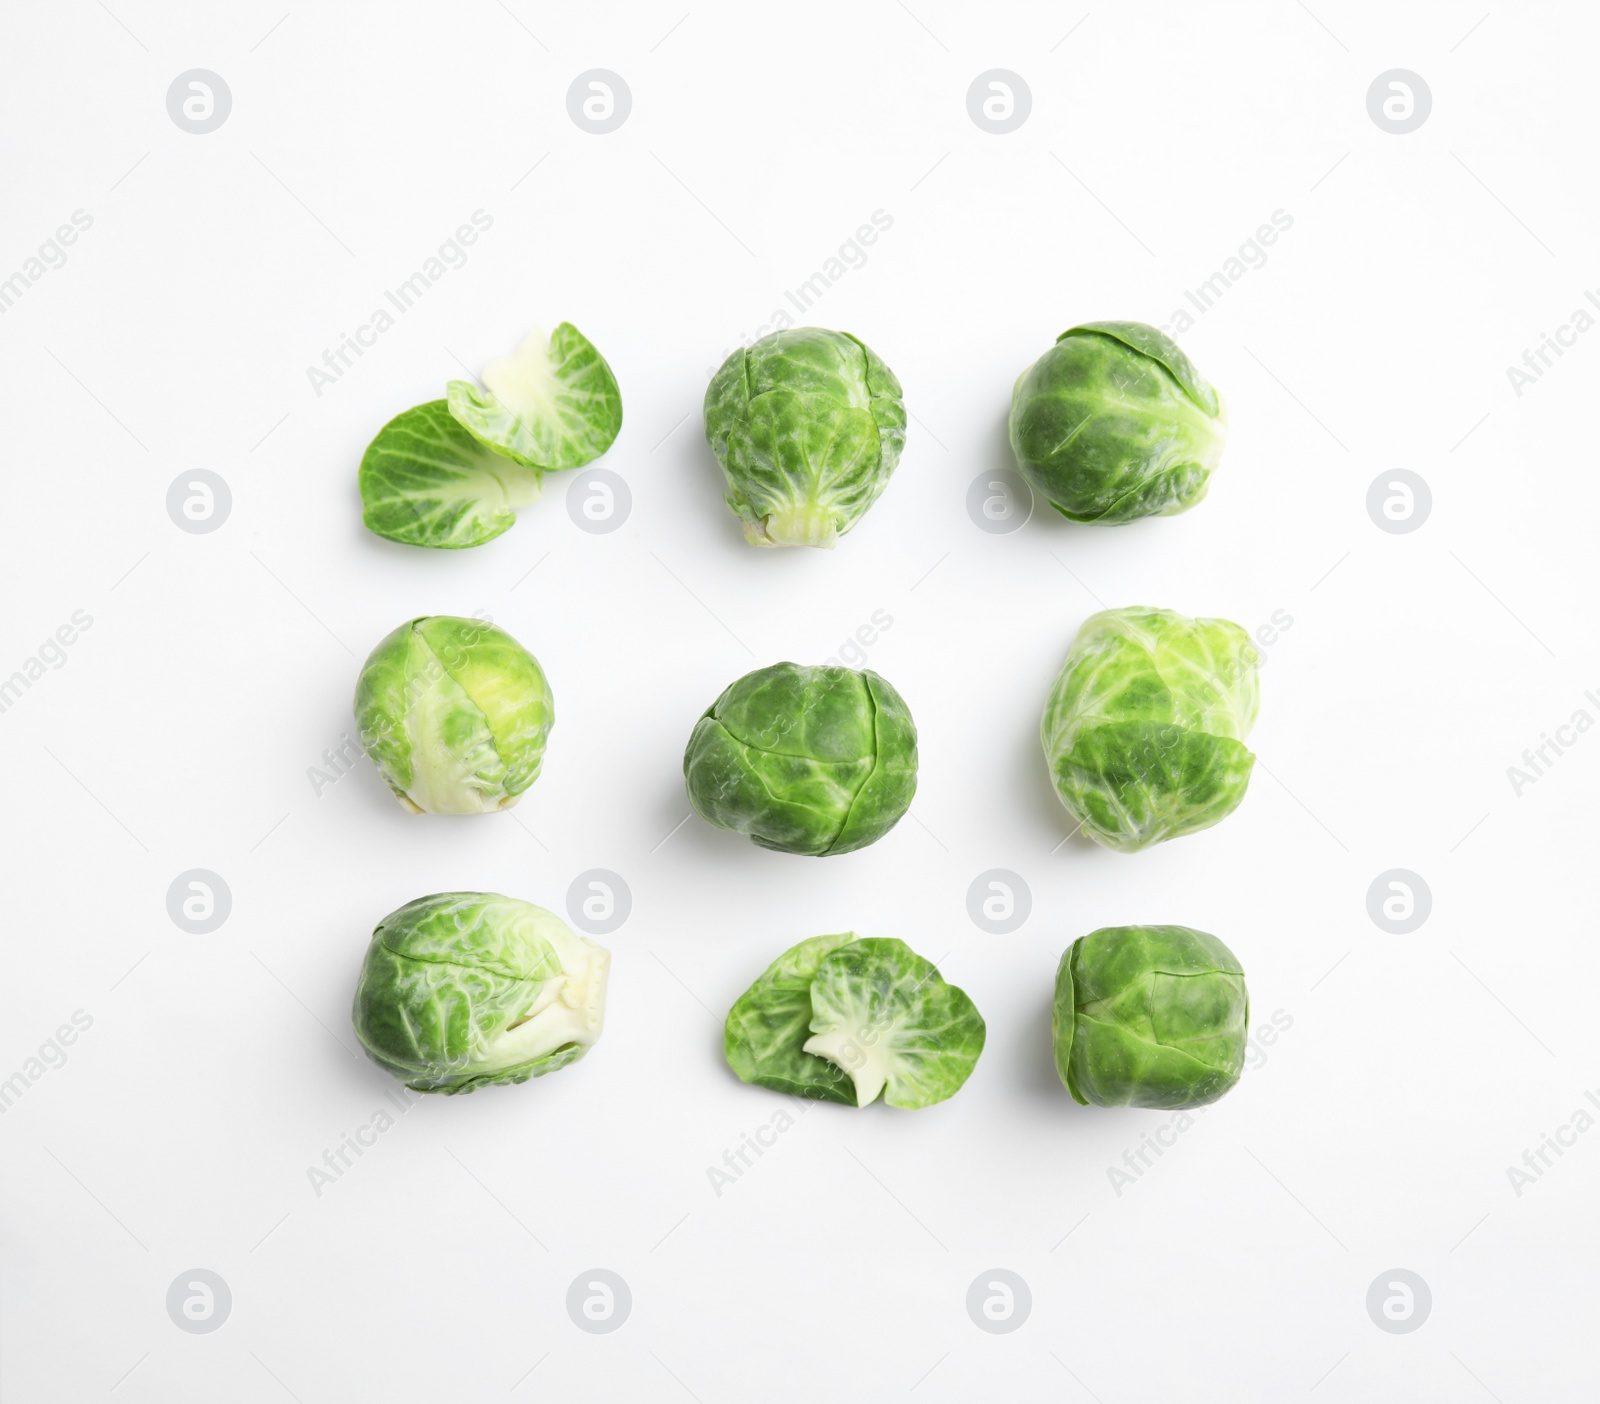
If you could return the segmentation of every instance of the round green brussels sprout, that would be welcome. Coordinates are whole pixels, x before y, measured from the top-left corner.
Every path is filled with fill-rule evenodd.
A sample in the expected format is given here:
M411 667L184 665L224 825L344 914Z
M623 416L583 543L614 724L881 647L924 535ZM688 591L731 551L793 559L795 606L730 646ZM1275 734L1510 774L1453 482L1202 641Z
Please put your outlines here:
M507 633L480 619L430 615L406 622L381 640L369 656L358 679L354 707L360 742L404 807L414 813L463 814L511 808L539 774L553 717L553 697L538 661Z
M528 902L490 893L450 892L418 898L385 917L373 933L357 986L352 1014L355 1032L370 1058L416 1091L464 1094L482 1086L520 1083L574 1063L598 1040L602 1030L610 954L605 948L571 931L556 915Z
M890 1105L910 1109L925 1107L954 1096L970 1075L985 1045L986 1025L967 994L944 981L935 966L898 940L865 938L845 933L809 938L782 954L732 1007L725 1024L725 1057L739 1079L795 1096L865 1107L881 1097Z
M1106 927L1076 940L1060 960L1056 979L1052 1025L1055 1064L1062 1082L1079 1104L1176 1109L1214 1103L1237 1083L1243 1068L1248 1030L1248 995L1242 967L1231 951L1216 936L1180 925Z
M1256 719L1259 654L1240 625L1221 619L1191 619L1168 610L1133 607L1098 612L1084 623L1053 686L1043 714L1040 734L1051 777L1061 802L1089 837L1107 847L1128 853L1211 826L1230 814L1244 798L1255 757L1243 743Z
M905 439L906 417L900 383L885 363L865 344L848 334L813 327L775 332L730 355L709 384L704 403L706 436L724 472L729 491L724 499L742 521L746 539L755 545L834 547L882 493L898 463Z
M1222 400L1174 341L1156 328L1133 321L1090 322L1071 328L1015 382L1009 422L1010 442L1023 474L1060 514L1073 521L1114 525L1153 515L1174 515L1201 501L1224 445L1226 418Z
M747 834L757 845L789 853L823 857L869 846L895 826L909 807L916 789L917 735L909 710L898 692L877 673L833 666L804 667L785 662L751 672L730 685L697 722L684 755L684 773L691 806L709 824Z

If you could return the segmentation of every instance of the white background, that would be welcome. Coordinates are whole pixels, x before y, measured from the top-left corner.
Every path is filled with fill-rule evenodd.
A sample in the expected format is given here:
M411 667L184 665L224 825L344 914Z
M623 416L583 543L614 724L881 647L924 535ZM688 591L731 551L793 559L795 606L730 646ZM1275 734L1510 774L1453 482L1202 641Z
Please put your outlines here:
M0 719L6 888L0 1079L20 1071L76 1009L93 1025L0 1121L0 1400L59 1401L632 1399L1207 1400L1573 1400L1591 1370L1600 1133L1586 1134L1519 1196L1506 1172L1600 1085L1593 831L1600 737L1592 732L1518 798L1505 770L1600 687L1594 584L1594 335L1517 397L1505 372L1596 285L1595 17L1583 6L1456 4L1211 4L963 7L946 0L785 7L648 5L70 3L5 7L0 279L81 208L93 227L0 318L7 485L0 674L9 675L79 608L94 624ZM306 1170L379 1109L392 1082L356 1052L347 1007L369 930L390 909L435 889L498 889L564 912L571 879L590 867L621 873L634 899L615 951L607 1034L586 1061L540 1083L420 1102L319 1198ZM1071 840L1035 739L1041 703L1077 626L1104 601L1291 624L1267 654L1251 793L1222 826L1130 858ZM1098 317L1163 321L1278 209L1293 227L1181 340L1230 403L1231 441L1206 502L1187 515L1101 530L1038 516L1012 536L980 533L964 507L969 483L1005 464L1010 383L1069 324ZM632 516L610 536L577 529L560 478L502 539L463 553L399 548L362 530L354 468L383 421L558 319L574 320L613 364L627 417L606 465L632 485ZM699 429L706 374L879 209L894 223L807 319L862 335L901 376L912 421L904 461L885 495L835 553L746 547ZM694 719L728 681L760 663L825 659L878 609L893 617L868 659L905 694L922 732L921 784L911 816L877 846L821 862L768 853L686 816L679 760ZM812 1109L718 1197L707 1170L788 1104L734 1080L720 1059L722 1012L776 953L803 936L845 928L908 940L976 999L989 1047L961 1095L929 1111ZM1047 1008L1061 950L1101 924L1178 921L1217 932L1245 962L1256 1021L1293 1021L1238 1086L1119 1196L1107 1172L1168 1115L1076 1107L1051 1068ZM542 659L558 705L545 773L514 814L457 821L404 815L366 761L318 797L307 772L349 730L352 681L369 647L408 616L486 610ZM480 208L494 220L469 257L319 397L306 372ZM214 935L186 935L166 915L167 886L190 867L223 875L234 910ZM233 1314L214 1335L180 1333L166 1314L168 1284L198 1266L229 1283ZM599 1266L627 1280L633 1314L614 1335L583 1334L564 1308L569 1283ZM1030 1284L1033 1315L1012 1335L985 1335L964 1308L970 1282L1001 1266ZM624 76L634 110L613 135L588 135L567 117L567 86L595 66ZM1373 877L1400 866L1426 878L1434 910L1415 934L1387 935L1366 914ZM168 484L203 467L228 481L233 514L213 535L185 535L166 516ZM1387 535L1366 514L1367 485L1396 467L1423 475L1435 505L1420 531ZM987 935L967 917L967 886L990 867L1022 875L1034 909L1014 935ZM1381 1332L1364 1306L1369 1283L1402 1266L1430 1284L1433 1315L1411 1335ZM996 66L1022 74L1034 108L1011 136L980 131L965 108L972 78ZM167 117L168 84L194 66L222 74L234 97L226 124L197 137ZM1370 82L1396 66L1424 76L1434 110L1414 134L1387 134L1366 113Z

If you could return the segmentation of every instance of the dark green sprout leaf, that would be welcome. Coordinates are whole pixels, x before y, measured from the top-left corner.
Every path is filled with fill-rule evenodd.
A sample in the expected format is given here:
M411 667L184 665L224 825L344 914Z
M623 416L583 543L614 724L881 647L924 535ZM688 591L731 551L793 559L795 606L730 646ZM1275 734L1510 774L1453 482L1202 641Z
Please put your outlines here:
M985 1024L965 992L945 982L935 967L897 939L858 939L849 933L810 938L781 955L731 1008L725 1029L725 1053L738 1078L795 1096L865 1107L882 1096L888 1104L909 1109L925 1107L954 1096L970 1075L985 1044Z
M888 1104L907 1109L922 1108L953 1097L971 1074L984 1046L987 1027L966 993L944 982L935 966L898 940L868 938L839 947L821 960L812 984L812 1037L803 1045L806 1052L825 1057L847 1071L855 1085L857 1105L870 1105L881 1093Z
M855 1092L850 1077L836 1064L802 1050L812 1030L811 983L821 959L839 946L855 939L853 932L809 938L779 956L733 1006L725 1024L725 1055L732 1070L744 1082L764 1086L789 1095L855 1105Z

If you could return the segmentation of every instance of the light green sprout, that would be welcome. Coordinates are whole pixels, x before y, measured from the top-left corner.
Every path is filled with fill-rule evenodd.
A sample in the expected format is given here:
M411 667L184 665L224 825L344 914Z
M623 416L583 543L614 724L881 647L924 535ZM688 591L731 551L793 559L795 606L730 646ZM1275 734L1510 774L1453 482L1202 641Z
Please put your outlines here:
M731 1008L725 1027L725 1056L739 1079L795 1096L865 1107L881 1097L890 1105L914 1110L953 1097L971 1074L985 1043L985 1024L965 992L944 982L936 967L896 939L863 938L847 933L810 938L781 955Z
M356 686L355 713L360 742L404 807L414 812L445 814L483 813L512 807L539 774L553 717L553 697L539 662L513 638L490 623L474 618L430 616L407 621L381 640L366 661Z
M704 400L705 433L727 479L727 504L740 517L747 541L760 546L809 546L830 548L859 521L885 488L898 463L905 440L906 416L900 384L888 366L860 340L848 334L811 327L776 332L730 354L711 382Z
M520 1083L567 1066L584 1056L602 1034L610 954L603 947L572 932L557 916L528 902L489 893L451 892L416 899L389 915L376 927L363 964L352 1008L355 1031L368 1056L415 1091L464 1094L483 1086Z
M1241 626L1222 619L1190 619L1171 611L1136 607L1105 611L1091 616L1080 629L1046 703L1040 733L1051 778L1060 800L1090 839L1124 853L1209 827L1230 814L1245 796L1255 756L1243 743L1256 719L1259 654Z

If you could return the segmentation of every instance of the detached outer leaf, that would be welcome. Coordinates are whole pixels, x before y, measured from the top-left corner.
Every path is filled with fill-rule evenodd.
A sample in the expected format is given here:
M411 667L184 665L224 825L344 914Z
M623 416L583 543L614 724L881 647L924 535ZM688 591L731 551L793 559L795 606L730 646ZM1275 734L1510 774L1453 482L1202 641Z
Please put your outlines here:
M1246 793L1255 757L1243 743L1254 723L1259 703L1259 654L1243 629L1227 620L1189 618L1167 610L1127 608L1100 612L1084 623L1053 686L1041 721L1041 742L1059 799L1092 840L1125 853L1214 825L1237 807Z
M812 1022L811 983L819 963L830 952L855 939L852 932L808 938L781 955L731 1007L725 1026L725 1057L739 1080L798 1097L855 1106L855 1092L850 1076L830 1061L803 1051Z
M1132 926L1101 929L1072 943L1058 968L1053 1017L1054 1052L1058 1074L1079 1104L1177 1109L1216 1101L1236 1084L1243 1068L1248 1032L1248 995L1242 968L1233 953L1214 935L1182 926Z
M622 402L615 376L596 348L572 324L562 322L546 342L542 332L532 331L513 355L494 359L484 368L483 389L465 380L447 384L448 411L468 432L492 450L534 470L557 471L582 466L603 454L616 438L622 424Z
M936 967L897 939L866 938L838 947L821 960L811 987L813 1036L804 1044L807 1051L829 1058L852 1076L858 1104L867 1106L881 1093L888 1104L906 1109L922 1108L952 1097L970 1076L983 1049L987 1028L966 993L944 982Z
M458 549L479 545L501 535L515 522L517 510L534 502L541 492L540 474L490 451L465 431L450 415L446 400L436 400L410 408L388 422L367 447L357 473L365 526L375 534L400 543L433 548Z

